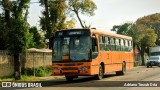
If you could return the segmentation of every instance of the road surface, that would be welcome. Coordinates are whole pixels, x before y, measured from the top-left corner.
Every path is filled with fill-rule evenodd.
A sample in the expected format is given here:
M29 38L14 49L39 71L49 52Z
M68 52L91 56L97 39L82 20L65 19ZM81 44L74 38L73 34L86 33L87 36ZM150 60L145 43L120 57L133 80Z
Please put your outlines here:
M122 76L116 76L115 73L111 73L106 75L105 76L102 80L94 80L94 78L92 77L81 77L77 79L76 79L72 82L67 82L65 79L65 78L50 80L51 81L42 82L42 87L34 88L0 88L0 90L2 89L5 90L41 90L138 90L160 90L160 67L157 67L147 68L144 66L137 66L139 67L135 67L132 69L127 71L126 75Z

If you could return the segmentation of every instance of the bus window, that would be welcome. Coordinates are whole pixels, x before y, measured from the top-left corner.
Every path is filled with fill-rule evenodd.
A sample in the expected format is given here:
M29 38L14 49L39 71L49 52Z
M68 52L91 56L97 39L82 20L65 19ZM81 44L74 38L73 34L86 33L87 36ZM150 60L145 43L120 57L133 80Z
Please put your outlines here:
M125 40L125 51L128 51L128 46L129 48L128 44L128 40Z
M133 50L132 49L132 41L128 41L129 43L129 51Z
M85 36L75 36L74 38L73 36L70 42L70 48L69 46L70 50L70 60L74 61L78 61L85 60L85 61L89 60L89 56L90 46L90 41L89 43L90 38Z
M116 51L120 51L120 48L119 39L116 39Z
M107 51L111 50L110 41L110 37L106 37L106 42L107 46L106 44L106 49Z
M95 59L98 55L98 41L95 35L93 35L92 38L92 59Z
M56 38L54 42L53 50L54 48L53 59L55 61L61 61L61 57L62 57L60 50L61 52L61 40L63 39L59 38Z
M121 39L119 39L119 51L121 51Z
M104 47L105 51L109 51L107 49L108 41L108 37L104 37Z
M124 51L124 41L125 40L121 39L121 51Z
M106 48L105 43L105 37L101 35L99 36L100 40L100 51L105 51L105 46Z
M110 42L111 40L111 50L114 51L115 51L115 38L111 38Z

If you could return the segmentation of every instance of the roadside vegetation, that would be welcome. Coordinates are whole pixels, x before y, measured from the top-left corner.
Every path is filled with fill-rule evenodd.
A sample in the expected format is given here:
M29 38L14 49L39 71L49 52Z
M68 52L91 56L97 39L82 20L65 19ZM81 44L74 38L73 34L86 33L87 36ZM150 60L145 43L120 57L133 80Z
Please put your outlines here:
M51 66L49 66L44 68L43 67L35 68L35 75L34 77L34 72L33 68L31 69L27 68L29 69L25 69L22 73L21 78L22 79L17 81L41 81L45 80L45 77L51 76L52 75ZM0 81L14 81L14 79L15 81L14 76L6 76L8 77L4 77L0 78ZM52 76L53 78L55 77L53 76ZM43 76L44 78L42 78Z

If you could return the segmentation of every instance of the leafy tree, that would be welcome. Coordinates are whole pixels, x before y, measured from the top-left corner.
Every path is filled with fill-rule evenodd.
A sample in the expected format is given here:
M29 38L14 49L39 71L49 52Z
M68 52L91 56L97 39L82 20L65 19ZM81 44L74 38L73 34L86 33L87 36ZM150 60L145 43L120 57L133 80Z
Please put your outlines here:
M85 23L85 20L84 23L80 17L80 14L84 15L93 16L95 13L94 12L97 8L96 4L91 0L69 0L68 5L69 10L73 12L74 12L78 19L83 29L84 28L89 28L90 26L91 25L87 26Z
M143 25L136 25L135 27L134 25L132 29L131 27L131 32L133 33L130 33L133 38L134 43L136 44L137 48L140 52L140 53L142 60L142 65L145 65L144 57L144 53L147 52L145 51L149 49L149 47L154 46L157 38L157 35L154 30ZM149 53L148 51L147 53Z
M7 34L6 36L7 32L5 32L5 27L3 26L5 26L4 22L4 18L0 16L0 50L6 50L7 48L7 43L6 45L7 42L5 38L7 37Z
M152 28L154 31L155 29L155 31L158 36L157 40L156 41L156 45L160 45L160 13L156 13L154 14L148 15L138 19L136 22L137 24L141 24L148 27L148 28Z
M45 37L47 38L45 39L49 39L49 48L52 48L53 40L53 33L57 30L61 30L66 28L65 25L66 16L65 15L65 11L67 7L65 1L66 0L53 0L55 1L49 0L40 0L39 2L41 3L41 7L42 5L45 9L46 10L42 11L43 16L41 17L40 18L40 23L42 30L46 31Z
M28 30L26 35L27 37L27 42L26 40L27 44L26 46L27 50L29 48L35 48L35 43L33 39L34 39L34 36L32 32L31 34Z
M8 40L7 34L9 30L10 27L11 29L10 16L11 9L10 5L11 7L11 2L8 0L3 0L1 1L0 2L1 10L3 10L2 14L0 14L0 49L3 50L7 49L7 38Z
M27 13L29 6L29 4L30 0L20 0L14 1L6 0L2 0L1 4L3 9L1 10L3 10L3 14L2 15L4 14L4 31L8 34L5 34L9 37L5 38L5 41L7 41L7 49L11 50L13 54L14 58L14 62L15 66L14 64L15 74L14 74L15 76L15 80L19 80L21 76L20 69L20 61L19 59L20 53L25 53L26 49L27 39L26 34L27 36L27 32L29 25L27 22L26 17L27 17Z
M34 48L32 47L37 48L43 48L44 47L44 43L41 41L43 41L40 34L39 33L37 27L34 26L29 29L29 34L28 34L31 38L30 39L30 43L27 44L29 44L28 47L29 48Z
M114 25L112 29L110 30L112 31L116 31L116 33L124 35L128 35L129 31L131 28L133 24L134 23L125 23L121 25Z
M68 21L66 21L65 26L66 30L67 28L71 29L69 28L74 28L75 26L75 22L72 20Z
M144 54L147 48L148 50L148 47L153 46L154 46L157 38L157 35L154 31L154 30L143 25L134 24L130 23L125 23L121 25L117 25L113 27L112 31L116 31L118 34L129 35L127 36L132 36L133 40L133 48L135 51L135 45L137 48L140 52L140 53L142 60L142 65L145 65L144 58Z

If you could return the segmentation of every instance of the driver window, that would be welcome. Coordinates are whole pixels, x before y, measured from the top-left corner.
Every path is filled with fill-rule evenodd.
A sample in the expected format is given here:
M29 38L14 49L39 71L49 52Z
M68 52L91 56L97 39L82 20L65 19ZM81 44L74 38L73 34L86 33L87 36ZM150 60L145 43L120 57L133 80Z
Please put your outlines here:
M63 55L69 55L69 42L70 38L64 38L63 40L62 51Z

